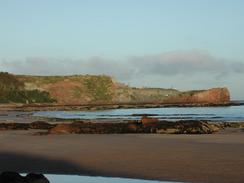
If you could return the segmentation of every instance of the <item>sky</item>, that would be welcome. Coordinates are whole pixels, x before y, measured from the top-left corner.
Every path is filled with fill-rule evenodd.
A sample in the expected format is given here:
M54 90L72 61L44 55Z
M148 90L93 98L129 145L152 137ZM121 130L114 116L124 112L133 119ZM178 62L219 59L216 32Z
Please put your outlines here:
M202 89L216 87L226 87L230 89L232 99L244 99L244 50L244 0L223 0L219 1L205 0L102 0L44 0L40 1L26 0L0 0L0 71L5 71L17 74L53 75L88 74L105 74L114 76L119 81L137 87L152 87L175 88L181 90Z

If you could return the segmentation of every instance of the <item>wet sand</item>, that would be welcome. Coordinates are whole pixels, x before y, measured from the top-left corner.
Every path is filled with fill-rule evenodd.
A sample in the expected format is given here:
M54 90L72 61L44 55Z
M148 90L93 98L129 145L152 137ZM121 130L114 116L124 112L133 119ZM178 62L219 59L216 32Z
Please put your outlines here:
M238 132L229 130L220 134L202 135L171 135L149 134L129 134L125 135L121 134L113 135L55 135L39 136L33 135L33 131L0 131L0 171L12 170L22 172L32 172L30 171L45 173L89 175L123 177L162 180L169 180L191 182L244 182L244 132Z

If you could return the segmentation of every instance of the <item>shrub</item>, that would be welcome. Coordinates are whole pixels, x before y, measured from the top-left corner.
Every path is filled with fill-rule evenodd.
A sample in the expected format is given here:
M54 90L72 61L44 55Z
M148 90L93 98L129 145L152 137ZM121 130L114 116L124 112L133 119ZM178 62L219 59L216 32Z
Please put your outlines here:
M0 72L0 103L7 103L11 102L18 103L48 103L55 102L55 100L51 98L50 97L48 92L36 90L25 90L24 87L24 83L18 80L14 75L4 72Z

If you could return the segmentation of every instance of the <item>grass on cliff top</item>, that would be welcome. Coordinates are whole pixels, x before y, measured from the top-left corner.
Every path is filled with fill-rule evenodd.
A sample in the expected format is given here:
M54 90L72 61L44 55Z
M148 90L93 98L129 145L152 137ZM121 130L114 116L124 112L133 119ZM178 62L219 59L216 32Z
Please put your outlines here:
M17 76L18 79L24 82L32 83L38 86L40 86L44 84L52 84L57 82L62 81L65 79L65 76L32 76L21 75Z
M95 77L96 78L107 78L111 79L111 77L103 75L80 75L62 76L38 76L20 75L15 76L20 80L24 82L28 82L38 84L40 85L45 84L52 84L57 82L66 80L82 82L84 80Z
M99 101L103 101L105 102L112 101L114 94L114 90L113 88L114 84L112 79L110 76L102 75L83 75L61 76L25 76L21 75L16 77L20 78L18 79L26 83L31 84L39 88L42 88L44 84L45 85L52 84L65 81L76 82L80 83L80 86L75 87L73 90L73 97L79 98L82 97L87 97L92 99L90 100L94 102Z
M113 82L111 78L112 77L104 76L90 76L85 78L84 79L84 84L88 92L91 94L93 102L94 101L112 101L114 93L113 88L114 83Z

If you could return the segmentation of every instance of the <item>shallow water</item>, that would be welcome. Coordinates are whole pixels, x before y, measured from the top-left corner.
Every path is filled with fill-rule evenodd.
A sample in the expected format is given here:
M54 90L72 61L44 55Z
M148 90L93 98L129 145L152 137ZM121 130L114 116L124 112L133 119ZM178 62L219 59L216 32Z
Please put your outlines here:
M152 117L156 117L162 120L173 120L171 121L180 120L200 120L223 121L244 121L244 105L240 106L216 107L177 107L155 108L133 109L116 109L110 110L88 111L43 111L34 113L33 115L36 116L52 118L69 119L126 119L135 120L140 118L140 114L148 114L152 116Z
M88 183L172 183L174 182L164 181L157 181L143 180L135 179L119 178L115 178L99 177L81 176L60 175L45 175L51 183Z

